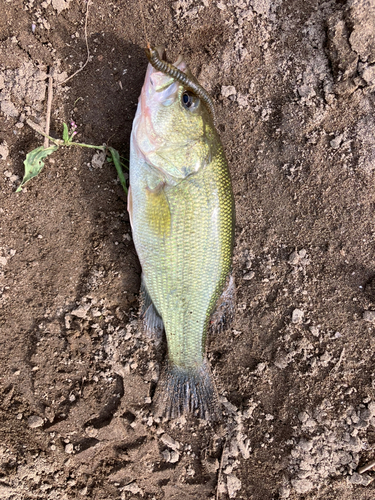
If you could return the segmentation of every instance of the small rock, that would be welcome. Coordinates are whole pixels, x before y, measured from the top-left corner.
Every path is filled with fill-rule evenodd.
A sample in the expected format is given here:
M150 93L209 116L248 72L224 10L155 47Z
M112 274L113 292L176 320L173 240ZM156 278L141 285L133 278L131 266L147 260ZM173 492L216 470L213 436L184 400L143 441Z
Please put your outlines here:
M98 429L95 428L91 426L88 426L85 430L85 432L89 437L94 438L98 435Z
M369 475L365 474L353 473L353 475L349 478L349 482L352 484L357 485L367 486L374 480Z
M240 491L242 485L240 480L233 474L231 474L227 476L227 486L229 498L235 498L238 491Z
M310 491L314 488L314 486L313 482L308 479L304 478L302 479L295 479L291 481L292 485L298 494L304 494Z
M170 463L174 463L178 462L180 456L178 452L174 450L172 450L170 454L170 457L169 461Z
M341 134L330 141L330 144L333 149L338 149L340 146L342 142L343 136L343 134Z
M252 1L248 3L250 3L252 8L256 13L260 15L267 16L269 13L272 4L272 0L250 0Z
M1 103L1 110L6 116L13 117L17 117L19 114L17 109L11 101L9 101L3 100Z
M6 257L0 257L0 266L5 266L7 264L7 260Z
M371 417L374 417L375 415L375 402L370 402L368 405L368 409L371 413Z
M291 360L290 356L286 353L283 351L279 353L275 359L274 363L277 368L282 369L286 368L287 367Z
M222 86L221 89L221 95L224 97L229 97L232 95L236 95L236 90L234 86Z
M66 314L68 315L65 315L64 319L65 323L65 327L66 329L70 329L72 320L72 316L70 314Z
M239 94L237 94L237 102L240 108L248 107L249 106L248 97L247 95Z
M365 311L363 314L363 320L371 323L375 323L375 311Z
M327 351L325 351L321 357L320 355L320 361L323 366L328 366L328 364L331 360L332 359L332 355Z
M91 304L85 304L72 311L71 312L72 315L78 317L82 319L86 317L89 310L91 306Z
M6 141L3 141L0 145L0 160L6 160L9 154L9 149L7 144Z
M297 308L293 310L292 315L292 323L297 324L301 324L303 321L304 315L304 311L301 310Z
M307 452L311 450L313 446L313 442L311 440L301 439L298 444L298 448L299 448L302 450Z
M30 428L36 428L41 427L44 425L44 421L42 417L35 415L33 415L28 418L28 424Z
M52 5L55 10L57 10L58 15L59 14L65 9L69 8L69 3L70 5L71 0L52 0Z
M106 152L104 151L97 151L94 155L91 161L91 164L94 169L101 169L103 166L106 160Z
M295 251L290 254L288 261L291 265L298 265L300 259L299 255L297 251Z
M298 414L298 418L302 423L306 422L309 418L309 416L307 412L302 412Z
M309 329L312 335L316 337L318 337L320 332L319 333L319 328L315 326L311 326Z
M65 453L70 454L72 454L74 450L74 447L72 443L68 443L65 447Z
M281 499L285 499L289 498L290 494L290 487L288 486L281 486L279 490L279 495Z
M160 438L163 444L174 450L176 450L180 448L180 444L167 434L163 434Z
M374 85L375 83L375 65L371 65L373 66L368 66L363 70L361 75L368 85Z
M141 493L142 497L143 496L143 492L141 488L134 482L124 486L122 489L122 491L127 491L133 494Z
M250 271L250 272L243 275L243 279L246 280L251 280L255 275L256 274L252 271Z
M309 99L315 96L316 94L314 90L311 86L307 85L302 85L302 86L298 88L298 93L302 99L303 98Z

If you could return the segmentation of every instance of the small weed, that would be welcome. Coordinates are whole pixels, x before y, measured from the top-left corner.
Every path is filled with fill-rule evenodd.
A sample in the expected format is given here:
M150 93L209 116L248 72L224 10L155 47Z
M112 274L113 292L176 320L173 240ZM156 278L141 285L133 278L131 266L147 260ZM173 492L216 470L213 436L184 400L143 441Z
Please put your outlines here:
M63 132L62 139L56 139L42 132L32 121L28 120L27 123L36 131L51 141L53 145L48 147L40 146L27 154L24 161L25 171L23 179L16 192L20 192L25 184L31 179L39 174L44 167L44 163L43 159L55 152L60 147L78 146L105 151L108 155L108 161L113 163L117 171L120 182L127 195L127 189L125 177L123 171L123 167L128 169L127 165L124 163L125 159L121 158L117 150L112 147L102 146L97 146L73 141L74 136L77 134L77 125L72 121L69 128L67 124L63 122Z

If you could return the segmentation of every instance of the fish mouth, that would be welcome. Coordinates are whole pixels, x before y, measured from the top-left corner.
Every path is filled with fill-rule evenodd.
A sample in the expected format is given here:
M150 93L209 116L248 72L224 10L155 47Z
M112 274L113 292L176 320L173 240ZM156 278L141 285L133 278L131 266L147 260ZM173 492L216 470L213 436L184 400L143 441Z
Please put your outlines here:
M154 100L165 106L168 106L174 102L177 97L178 91L180 84L179 82L169 75L155 69L150 63L148 69L148 74L146 77L146 84L149 90L147 95L152 96ZM176 61L173 65L184 73L187 69L187 65L183 60L183 56L179 55ZM164 45L160 45L155 48L158 53L160 59L167 62L165 47Z

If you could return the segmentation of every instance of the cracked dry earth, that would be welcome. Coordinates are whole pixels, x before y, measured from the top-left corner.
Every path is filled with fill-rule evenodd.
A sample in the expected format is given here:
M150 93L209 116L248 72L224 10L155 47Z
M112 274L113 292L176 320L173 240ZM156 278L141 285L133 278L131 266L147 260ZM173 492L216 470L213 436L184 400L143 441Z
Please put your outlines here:
M165 353L165 345L156 345L138 329L137 316L140 267L133 247L124 194L113 167L88 150L61 148L48 158L40 176L28 183L22 193L14 193L22 177L24 156L43 141L25 122L30 119L44 127L47 107L47 74L53 70L54 84L50 134L61 137L62 122L76 121L79 142L113 145L127 158L131 125L146 70L145 39L138 2L129 0L91 1L86 30L90 56L85 68L65 84L61 83L86 63L85 22L87 3L82 0L0 0L0 498L10 500L136 499L367 500L375 498L375 471L360 468L375 459L375 274L374 263L375 169L375 0L300 1L294 0L181 0L141 1L148 38L154 45L164 43L171 61L182 51L191 69L214 98L221 137L229 160L236 203L236 244L233 264L237 287L235 322L223 334L209 337L208 355L221 398L224 420L215 426L191 417L164 423L152 414L151 402Z

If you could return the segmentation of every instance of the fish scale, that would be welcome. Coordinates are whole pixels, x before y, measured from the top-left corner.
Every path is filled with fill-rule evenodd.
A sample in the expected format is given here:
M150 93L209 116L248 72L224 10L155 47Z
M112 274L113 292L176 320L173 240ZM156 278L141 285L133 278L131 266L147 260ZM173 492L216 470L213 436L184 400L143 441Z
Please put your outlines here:
M168 363L159 383L159 400L165 407L163 414L176 417L185 411L195 411L202 419L215 416L217 401L215 387L206 358L205 342L210 318L230 272L234 229L234 205L230 177L223 150L211 116L203 104L195 115L187 114L180 101L185 88L179 83L163 82L163 75L149 66L134 122L131 140L129 206L134 242L142 268L143 283L157 314L163 321L168 347ZM163 102L163 92L167 94Z

